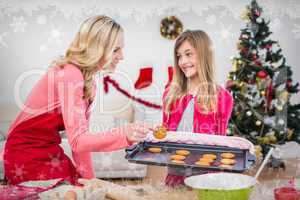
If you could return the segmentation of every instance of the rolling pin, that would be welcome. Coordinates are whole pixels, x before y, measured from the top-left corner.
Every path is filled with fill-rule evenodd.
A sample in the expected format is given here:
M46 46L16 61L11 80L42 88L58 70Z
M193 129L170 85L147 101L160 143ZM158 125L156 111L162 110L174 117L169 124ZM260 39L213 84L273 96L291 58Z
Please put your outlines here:
M138 195L138 192L132 189L128 188L127 187L112 183L113 182L106 181L99 179L89 179L91 180L85 179L79 179L79 182L85 185L85 186L92 185L95 189L98 188L104 188L106 191L106 197L111 199L114 200L142 200L144 199L143 196Z

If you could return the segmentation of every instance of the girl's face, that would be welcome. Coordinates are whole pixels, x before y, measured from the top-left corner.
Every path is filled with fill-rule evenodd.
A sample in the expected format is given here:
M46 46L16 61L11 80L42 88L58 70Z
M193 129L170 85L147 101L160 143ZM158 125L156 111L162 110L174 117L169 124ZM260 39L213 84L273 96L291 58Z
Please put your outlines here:
M190 45L190 44L186 39L179 47L177 50L177 54L178 64L179 67L188 79L193 77L197 75L197 70L196 66L198 65L198 59L197 61L196 51L194 47Z

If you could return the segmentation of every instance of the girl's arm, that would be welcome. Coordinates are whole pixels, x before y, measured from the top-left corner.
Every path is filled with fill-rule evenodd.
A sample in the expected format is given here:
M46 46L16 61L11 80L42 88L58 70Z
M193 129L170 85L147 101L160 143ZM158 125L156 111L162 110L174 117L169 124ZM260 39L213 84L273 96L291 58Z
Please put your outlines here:
M231 116L233 105L233 99L230 93L226 90L222 88L222 90L220 94L219 103L219 111L218 109L219 116L218 133L221 135L226 135L226 131L228 124L228 122Z

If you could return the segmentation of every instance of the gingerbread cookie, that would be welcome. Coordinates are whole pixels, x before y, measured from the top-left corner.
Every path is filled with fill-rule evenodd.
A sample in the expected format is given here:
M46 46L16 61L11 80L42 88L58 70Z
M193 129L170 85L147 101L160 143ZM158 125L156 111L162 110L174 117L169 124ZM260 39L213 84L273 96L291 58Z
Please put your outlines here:
M191 153L187 150L176 150L176 154L178 155L187 156Z
M202 157L205 158L210 158L214 160L218 157L214 154L203 154Z
M148 148L148 151L152 153L159 153L163 150L161 148L157 147L152 147Z
M203 157L198 160L201 162L205 162L210 163L214 162L214 159L207 157Z
M210 166L210 164L211 163L202 161L198 161L194 163L197 165L202 166Z
M183 160L187 157L180 155L172 155L171 158L173 160Z
M172 160L173 163L180 164L184 164L186 163L182 160Z
M221 159L220 163L221 162L223 164L228 165L232 165L236 163L237 162L233 159Z
M227 159L231 159L235 157L236 156L232 153L221 153L221 157Z
M231 165L222 164L218 166L221 168L230 169L231 169L234 167Z
M167 133L167 128L163 126L161 126L157 127L154 131L153 134L156 139L162 139L166 137Z

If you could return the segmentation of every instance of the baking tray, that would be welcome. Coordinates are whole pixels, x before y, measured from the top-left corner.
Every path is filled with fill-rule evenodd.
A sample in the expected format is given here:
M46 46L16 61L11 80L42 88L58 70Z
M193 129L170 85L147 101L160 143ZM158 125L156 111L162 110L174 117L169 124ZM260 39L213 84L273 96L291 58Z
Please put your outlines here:
M184 144L165 142L152 143L150 142L142 142L130 147L126 149L126 154L125 158L130 162L134 163L150 165L167 166L178 168L182 168L186 169L188 168L198 170L217 171L221 171L236 172L241 173L250 168L251 165L255 163L255 156L250 153L248 149L243 149L233 148L221 146L201 145L195 144ZM232 165L232 168L223 168L219 167L221 158L220 154L225 152L229 152L235 154L235 165ZM194 164L202 155L207 153L211 153L216 154L217 158L211 166L201 166ZM191 153L185 158L185 164L177 164L172 162L170 158L171 155L174 155L176 150L187 150ZM151 147L158 147L162 148L162 153L150 153L147 149Z

